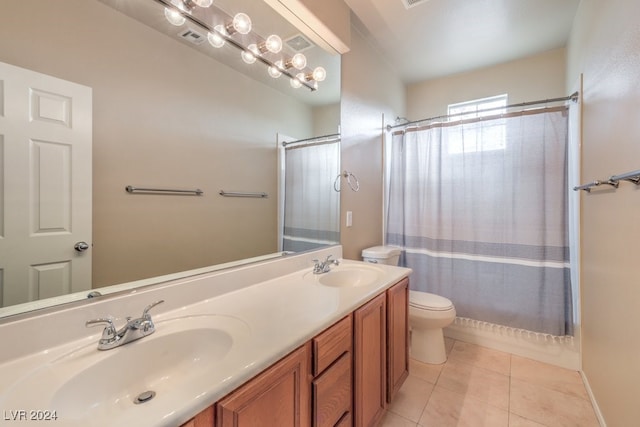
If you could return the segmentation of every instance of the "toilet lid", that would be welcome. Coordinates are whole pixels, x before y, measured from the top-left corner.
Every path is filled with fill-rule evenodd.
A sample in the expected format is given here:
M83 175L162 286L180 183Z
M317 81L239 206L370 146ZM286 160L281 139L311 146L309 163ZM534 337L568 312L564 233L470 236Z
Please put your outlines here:
M409 305L418 308L440 311L448 310L452 308L453 306L452 302L448 299L444 297L437 295L429 293L418 291L409 291Z

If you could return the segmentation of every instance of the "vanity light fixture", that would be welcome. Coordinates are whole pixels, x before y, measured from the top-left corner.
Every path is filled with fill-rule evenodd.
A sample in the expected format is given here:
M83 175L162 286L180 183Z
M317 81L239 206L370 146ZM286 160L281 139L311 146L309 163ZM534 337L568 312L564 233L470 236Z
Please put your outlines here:
M225 37L222 35L226 33L222 25L218 25L214 27L214 32L208 32L207 37L208 40L211 45L216 48L221 48L225 43Z
M169 23L170 23L175 26L180 26L184 24L186 20L186 19L182 14L181 12L174 8L166 8L165 6L164 13L164 14Z
M233 17L232 21L227 24L225 28L227 33L230 35L237 33L245 35L251 33L252 24L251 20L247 14L240 12Z
M247 48L246 50L241 51L241 56L244 62L248 64L252 64L256 61L256 57L259 56L258 47L254 44L250 44Z
M296 53L292 58L288 60L284 63L285 69L296 68L294 69L300 70L304 69L306 67L307 61L305 55L301 53Z
M307 67L307 60L304 54L298 52L292 56L282 55L283 41L279 36L274 34L264 38L252 31L252 23L250 17L246 14L241 12L236 14L232 17L214 5L212 0L153 0L164 6L164 13L166 18L172 25L181 26L188 20L190 24L194 24L206 30L209 44L216 48L222 48L226 43L240 50L242 60L248 64L260 61L268 67L268 74L273 78L277 78L284 74L289 77L291 86L297 88L304 86L313 91L318 90L318 83L326 78L326 70L320 66L312 70Z
M268 52L274 53L275 54L279 53L282 49L283 45L282 40L279 36L275 35L270 35L265 41L260 43L257 47L261 54Z

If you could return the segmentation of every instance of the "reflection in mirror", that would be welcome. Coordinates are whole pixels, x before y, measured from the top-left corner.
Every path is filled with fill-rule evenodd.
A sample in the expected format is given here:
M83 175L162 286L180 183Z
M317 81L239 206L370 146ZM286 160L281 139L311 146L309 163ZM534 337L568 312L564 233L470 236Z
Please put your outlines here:
M334 186L335 179L339 178L340 162L340 134L334 134L299 140L286 140L281 143L283 147L280 154L283 158L284 170L283 225L282 250L296 252L315 249L327 245L339 244L340 201L338 188Z
M270 77L264 64L246 64L231 45L216 49L207 42L194 44L180 36L190 27L179 28L168 23L161 4L153 0L62 0L54 2L26 0L0 4L0 61L24 71L46 75L58 83L76 85L91 97L82 109L78 98L35 87L20 105L38 105L44 122L59 122L63 110L73 114L61 129L88 128L89 160L83 164L89 175L74 185L67 179L75 175L67 166L82 163L64 132L37 133L16 144L30 147L23 152L38 155L15 163L8 156L16 151L7 148L21 138L7 133L13 78L3 72L0 87L4 108L0 117L0 156L4 180L0 208L0 306L0 316L85 297L91 289L106 293L125 287L122 283L151 284L149 278L216 266L278 252L282 241L279 233L278 134L292 135L299 139L335 133L339 127L339 90L340 58L311 45L303 52L310 64L323 66L328 74L317 90L293 89L287 80ZM286 41L306 38L262 2L221 0L215 3L230 16L242 11L250 15L256 32L264 37L275 32L284 40L284 54L296 54ZM20 250L9 238L16 223L37 241L50 236L62 237L62 254L54 259L26 260L27 267L14 275L16 253L41 253L33 245ZM77 235L71 225L81 215L63 207L76 205L71 198L50 214L17 213L16 206L30 206L37 188L41 202L49 194L77 195L76 185L90 190L80 197L88 228ZM167 189L202 189L203 195L128 193L124 187L128 186ZM232 198L219 196L220 190L267 193L267 198ZM77 279L73 268L83 262L90 264L84 278ZM32 190L8 190L15 182L25 182ZM84 252L73 247L84 241L88 247ZM54 110L69 99L73 107ZM48 179L51 175L63 178L57 183ZM22 289L14 299L11 289ZM8 173L22 172L20 179ZM46 298L40 305L29 302ZM70 291L72 298L60 296Z

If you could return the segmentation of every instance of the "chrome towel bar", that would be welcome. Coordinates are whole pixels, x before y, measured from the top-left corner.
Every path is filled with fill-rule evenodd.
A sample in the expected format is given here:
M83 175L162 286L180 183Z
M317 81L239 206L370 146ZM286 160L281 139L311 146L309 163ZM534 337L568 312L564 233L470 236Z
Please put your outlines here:
M268 194L264 192L237 192L233 191L229 192L222 190L218 193L222 196L227 197L234 197L257 198L267 198Z
M129 193L136 193L159 194L172 194L195 195L200 196L205 193L200 189L189 190L179 189L168 189L148 188L136 187L129 185L124 188Z

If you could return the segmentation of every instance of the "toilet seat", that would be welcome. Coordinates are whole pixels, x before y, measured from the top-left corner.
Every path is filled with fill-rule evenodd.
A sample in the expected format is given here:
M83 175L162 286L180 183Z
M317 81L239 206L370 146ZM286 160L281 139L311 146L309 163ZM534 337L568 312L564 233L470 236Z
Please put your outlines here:
M439 295L418 291L409 291L409 306L419 309L437 311L445 311L453 308L452 302L448 299Z

